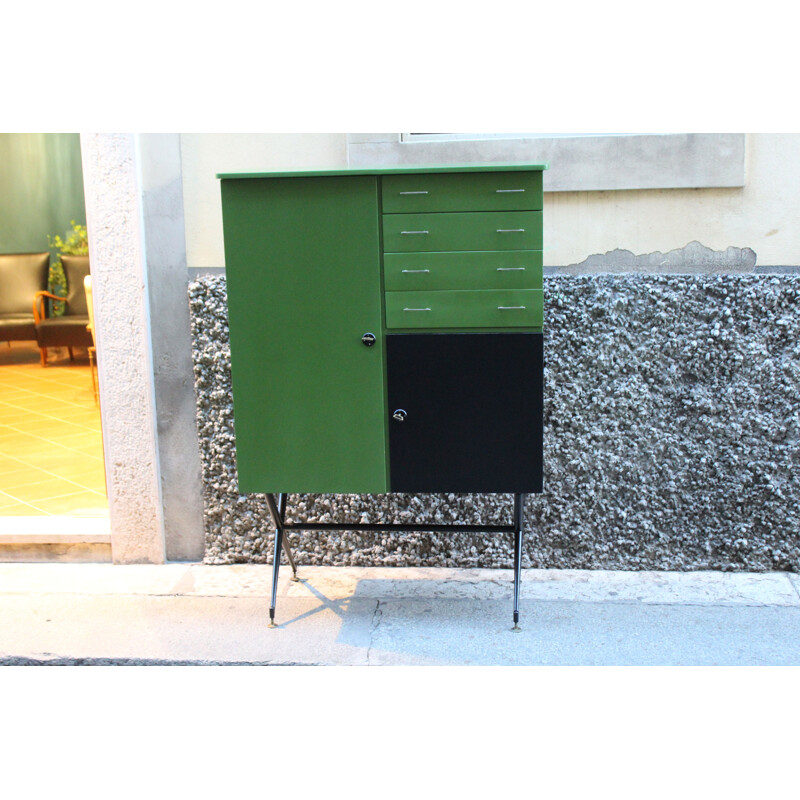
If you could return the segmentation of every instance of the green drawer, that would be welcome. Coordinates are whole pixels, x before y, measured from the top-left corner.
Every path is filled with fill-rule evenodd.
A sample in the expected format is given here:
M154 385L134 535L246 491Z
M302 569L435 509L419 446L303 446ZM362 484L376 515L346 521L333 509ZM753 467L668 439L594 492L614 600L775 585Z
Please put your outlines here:
M517 251L479 251L416 253L389 253L384 255L384 287L386 291L511 289L542 289L542 251Z
M541 328L543 317L543 290L458 290L452 291L385 292L386 323L388 329L469 328L511 328L516 327Z
M439 213L419 214L384 214L382 218L384 252L413 252L487 250L542 250L542 211L517 211L510 212Z
M381 193L384 213L444 212L510 210L539 210L543 208L542 171L526 172L498 172L447 174L437 173L383 176L381 180Z

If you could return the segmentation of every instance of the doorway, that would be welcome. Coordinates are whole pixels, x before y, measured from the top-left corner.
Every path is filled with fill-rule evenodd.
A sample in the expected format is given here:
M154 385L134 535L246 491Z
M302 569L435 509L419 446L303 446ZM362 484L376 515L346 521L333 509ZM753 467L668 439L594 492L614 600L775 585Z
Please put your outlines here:
M110 560L110 534L98 390L87 347L48 347L46 365L42 364L36 340L0 341L0 561ZM48 237L64 234L74 221L85 225L85 217L79 136L75 134L0 134L0 182L5 200L0 204L0 253L53 252Z

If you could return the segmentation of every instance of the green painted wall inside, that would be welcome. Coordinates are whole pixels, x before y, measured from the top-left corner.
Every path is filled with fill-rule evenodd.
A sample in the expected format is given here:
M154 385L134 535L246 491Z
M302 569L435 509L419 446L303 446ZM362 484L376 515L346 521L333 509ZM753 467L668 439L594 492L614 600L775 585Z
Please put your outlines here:
M42 252L49 249L47 237L58 234L64 237L72 220L85 225L86 217L79 133L1 133L0 138L0 252Z

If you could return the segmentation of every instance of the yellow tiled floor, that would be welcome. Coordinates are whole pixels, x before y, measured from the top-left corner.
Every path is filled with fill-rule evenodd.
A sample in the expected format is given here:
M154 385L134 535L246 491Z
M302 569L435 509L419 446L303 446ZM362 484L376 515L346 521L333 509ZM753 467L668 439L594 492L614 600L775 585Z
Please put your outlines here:
M99 407L95 404L88 356L85 350L75 348L75 360L70 362L67 349L49 349L48 366L42 368L36 343L20 342L0 343L0 516L63 515L82 517L108 516L108 505L106 496Z

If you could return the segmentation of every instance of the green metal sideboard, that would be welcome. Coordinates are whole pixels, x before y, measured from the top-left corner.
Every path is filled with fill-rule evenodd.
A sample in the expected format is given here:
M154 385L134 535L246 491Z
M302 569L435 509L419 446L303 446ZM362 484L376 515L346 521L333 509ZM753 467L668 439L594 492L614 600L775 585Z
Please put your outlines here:
M547 165L539 163L220 174L228 298L237 465L240 492L265 493L276 522L270 619L273 626L281 547L297 575L285 530L513 531L515 538L514 629L518 629L524 494L542 492L543 318L542 263L542 174ZM502 526L422 525L287 524L287 493L383 493L387 492L501 492L514 494L514 523Z

